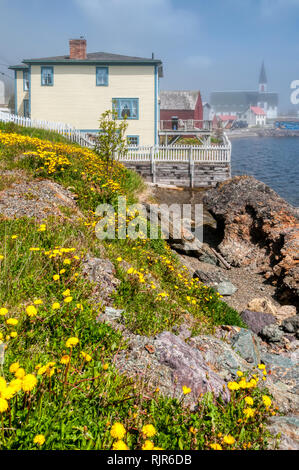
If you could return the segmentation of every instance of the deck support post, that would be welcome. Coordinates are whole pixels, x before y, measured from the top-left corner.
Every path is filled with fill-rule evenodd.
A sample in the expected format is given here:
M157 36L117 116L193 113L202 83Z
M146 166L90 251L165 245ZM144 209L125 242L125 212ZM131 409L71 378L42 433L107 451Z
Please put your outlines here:
M153 145L153 147L151 147L151 166L152 182L155 183L156 183L156 168L155 155L156 149Z
M190 147L189 152L189 165L190 183L190 187L193 188L194 186L194 168L193 151L193 147Z

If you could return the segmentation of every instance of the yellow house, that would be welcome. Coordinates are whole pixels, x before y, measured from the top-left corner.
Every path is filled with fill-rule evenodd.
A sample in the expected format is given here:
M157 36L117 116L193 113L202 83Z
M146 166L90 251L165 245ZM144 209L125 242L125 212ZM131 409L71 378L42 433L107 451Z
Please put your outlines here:
M43 120L68 124L79 130L92 133L98 131L100 114L109 109L115 109L118 114L118 119L122 119L126 114L128 121L127 137L129 144L152 145L158 143L159 107L159 78L163 76L162 62L159 60L126 56L101 52L91 53L86 53L86 40L81 38L69 40L70 50L69 55L44 58L23 60L21 65L11 66L15 73L15 114L28 117L35 120Z

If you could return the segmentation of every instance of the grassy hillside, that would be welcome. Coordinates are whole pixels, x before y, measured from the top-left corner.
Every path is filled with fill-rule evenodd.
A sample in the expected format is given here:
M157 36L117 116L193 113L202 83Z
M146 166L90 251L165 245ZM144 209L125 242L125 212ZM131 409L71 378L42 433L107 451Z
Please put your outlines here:
M90 150L69 143L55 133L0 124L0 171L3 190L19 180L13 176L21 171L24 177L38 181L50 179L75 193L80 217L67 211L63 220L50 214L46 220L0 218L0 347L5 355L0 374L0 412L1 418L0 449L106 449L115 448L211 449L215 448L256 449L265 448L267 440L264 422L274 409L265 405L256 381L250 377L239 379L244 386L231 385L233 398L228 405L210 394L200 399L196 412L184 406L184 392L180 400L165 398L159 392L119 374L113 363L116 352L127 347L121 335L106 324L96 323L96 317L104 310L104 306L92 300L92 285L82 274L82 262L86 255L109 258L114 265L120 284L114 296L114 305L125 310L126 328L139 335L154 335L188 320L195 334L211 331L218 324L243 325L237 313L225 304L215 291L190 277L164 240L109 240L100 242L95 235L95 226L98 220L94 212L98 204L106 202L116 205L118 195L125 195L129 202L135 202L144 185L139 176L116 163L107 175L106 165L99 156ZM245 411L249 397L254 407L254 417ZM126 224L130 223L135 214L127 213Z

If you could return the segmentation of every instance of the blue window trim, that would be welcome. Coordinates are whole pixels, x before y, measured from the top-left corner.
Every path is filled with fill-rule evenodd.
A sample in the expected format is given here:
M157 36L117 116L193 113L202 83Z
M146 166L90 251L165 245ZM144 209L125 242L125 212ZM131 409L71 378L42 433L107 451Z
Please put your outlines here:
M29 67L29 117L31 117L31 64Z
M155 97L154 95L155 111L155 128L154 133L155 133L154 137L155 145L157 145L158 141L158 133L159 109L158 101L159 87L158 67L159 66L155 65L155 80L154 91Z
M121 120L123 119L119 114L119 110L118 101L120 100L124 100L133 101L133 100L137 101L137 117L127 117L127 120L139 120L139 98L133 98L119 97L117 98L112 98L112 109L114 109L117 111L118 116L117 120ZM117 102L117 105L116 110L114 107L114 103Z
M137 145L138 147L139 143L139 135L128 135L126 136L127 140L128 146L133 145ZM137 140L137 144L130 144L128 141L129 138L136 138Z
M41 66L41 86L54 86L54 67L52 66ZM45 69L51 69L52 79L52 83L50 84L43 84L42 80L43 70Z
M23 91L29 91L30 89L30 71L29 69L27 70L23 70ZM25 85L27 80L28 82L28 89L26 89ZM25 78L25 74L27 74L27 79Z
M107 66L100 66L96 67L96 86L109 86L109 67ZM107 82L104 84L98 84L97 81L97 71L100 69L105 69L107 72L107 77L106 75Z
M23 99L23 116L25 117L29 117L30 115L30 104L29 99ZM27 104L27 116L26 113L26 108L25 104Z
M18 114L17 99L17 70L15 70L15 81L14 86L15 102L15 109L14 111L16 116Z

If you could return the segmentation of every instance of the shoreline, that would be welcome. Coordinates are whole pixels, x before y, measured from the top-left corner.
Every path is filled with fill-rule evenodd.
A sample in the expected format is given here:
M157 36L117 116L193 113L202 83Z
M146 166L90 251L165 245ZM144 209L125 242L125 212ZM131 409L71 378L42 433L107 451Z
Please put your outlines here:
M267 137L283 138L290 137L299 137L299 132L297 131L286 131L278 129L248 129L241 131L233 131L227 130L226 133L228 138L231 139L245 138L260 137L260 138Z

